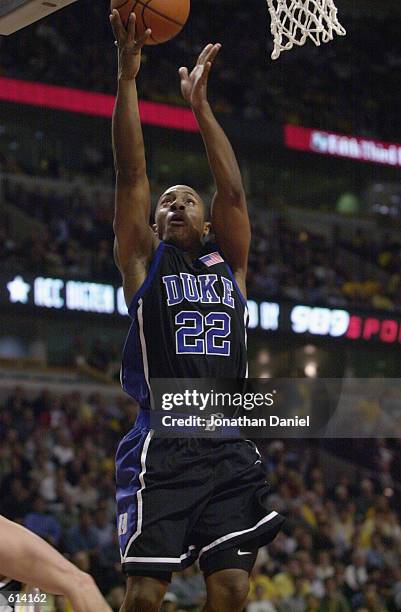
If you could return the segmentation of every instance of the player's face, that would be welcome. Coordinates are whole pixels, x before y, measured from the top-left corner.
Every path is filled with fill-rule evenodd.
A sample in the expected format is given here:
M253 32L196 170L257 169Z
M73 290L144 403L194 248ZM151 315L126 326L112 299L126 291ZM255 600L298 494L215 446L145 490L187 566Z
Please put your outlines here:
M177 185L166 190L160 198L157 206L155 220L156 221L155 228L160 239L171 243L185 250L190 250L200 244L209 230L209 224L205 222L205 207L202 200L195 190L185 185Z

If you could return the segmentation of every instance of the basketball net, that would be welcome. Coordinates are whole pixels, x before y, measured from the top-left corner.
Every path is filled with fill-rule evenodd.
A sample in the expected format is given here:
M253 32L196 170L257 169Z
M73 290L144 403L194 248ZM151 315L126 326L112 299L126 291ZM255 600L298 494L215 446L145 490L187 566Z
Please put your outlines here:
M274 40L274 48L271 56L273 60L277 59L282 51L289 50L295 45L303 46L309 37L316 46L328 42L333 39L334 33L345 36L346 32L337 19L337 8L332 0L266 0L271 18L271 30Z

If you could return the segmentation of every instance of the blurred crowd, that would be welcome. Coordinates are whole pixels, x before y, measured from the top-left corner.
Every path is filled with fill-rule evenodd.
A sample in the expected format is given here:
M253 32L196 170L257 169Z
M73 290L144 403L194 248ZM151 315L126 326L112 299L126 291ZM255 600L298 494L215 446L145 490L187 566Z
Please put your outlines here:
M311 304L376 309L395 311L401 310L401 241L392 239L385 235L372 236L358 229L352 239L345 239L335 225L329 238L303 230L293 229L285 219L278 217L269 223L261 206L251 206L250 214L253 234L249 264L248 286L250 295L256 297L294 300ZM32 229L31 235L22 240L15 239L8 230L5 217L0 228L0 260L4 271L72 277L119 283L120 277L113 259L113 191L100 189L89 192L78 187L66 193L37 184L26 186L19 182L4 181L3 200L17 207L40 224L41 230ZM350 267L349 256L355 263Z
M306 230L293 229L287 221L279 217L272 223L268 224L264 221L262 209L254 207L251 214L252 230L252 242L249 265L248 285L252 293L256 295L288 299L311 304L364 308L393 311L399 311L401 307L401 277L400 273L401 241L395 240L387 234L372 235L362 229L356 229L352 238L342 236L341 228L334 224L329 236L318 235Z
M117 342L112 342L100 337L96 337L89 342L85 340L83 336L76 335L72 340L68 355L63 364L77 368L80 372L88 374L100 381L107 382L111 380L120 381L121 355L121 348Z
M272 487L269 505L288 516L284 528L269 549L261 548L252 577L247 612L392 612L401 609L401 545L400 492L397 483L401 459L400 441L358 440L344 448L350 462L338 470L328 453L342 455L341 441L331 442L322 454L323 441L260 441L260 449ZM87 397L75 391L60 395L44 389L36 396L21 388L17 388L0 402L0 513L23 524L49 541L80 567L92 573L114 610L118 610L124 592L115 525L113 458L118 441L131 426L137 413L136 405L128 398L108 399L97 393ZM163 606L164 611L199 611L205 599L204 581L196 565L174 576ZM55 602L48 612L63 609Z
M276 123L288 122L392 140L400 137L399 116L400 101L399 70L401 65L400 16L398 11L388 18L364 14L364 5L354 6L353 16L344 9L342 20L348 34L316 49L310 41L305 47L283 54L277 62L270 62L272 44L269 28L269 15L265 4L259 0L251 0L245 4L236 4L234 12L226 2L193 2L189 20L183 32L172 41L161 47L144 49L144 68L140 75L140 93L143 98L181 104L177 71L179 66L193 64L201 48L208 42L219 42L223 44L221 55L213 69L211 89L216 109L220 112L254 121L270 120ZM84 0L10 37L0 39L0 75L111 93L115 93L116 53L108 18L108 5Z
M113 201L111 191L105 193L101 189L89 196L82 190L78 188L66 194L37 185L33 188L5 182L4 201L17 206L34 220L39 221L43 229L39 232L34 228L31 236L19 243L13 241L4 225L1 230L3 240L1 257L8 269L15 268L34 273L42 270L50 275L67 275L117 281L118 273L114 263L112 252L113 236L112 224L113 220Z

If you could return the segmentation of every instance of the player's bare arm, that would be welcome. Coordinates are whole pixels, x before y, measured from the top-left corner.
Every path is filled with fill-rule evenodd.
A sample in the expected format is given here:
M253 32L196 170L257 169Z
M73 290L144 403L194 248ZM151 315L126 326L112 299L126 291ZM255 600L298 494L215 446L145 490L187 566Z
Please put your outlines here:
M0 554L0 576L4 575L30 585L36 586L45 592L67 596L76 612L89 612L93 610L100 612L111 612L110 607L105 602L92 578L77 568L46 542L20 525L13 523L0 515L0 537L1 541Z
M151 33L148 29L140 39L135 40L135 14L130 15L127 30L123 25L118 11L114 10L109 17L118 46L118 87L112 122L112 135L116 177L115 213L113 226L115 234L114 252L116 263L123 277L124 294L127 304L145 279L148 265L153 253L156 238L149 225L151 206L150 188L146 170L146 162L142 130L140 121L136 83L136 77L140 69L142 48Z
M190 104L198 122L205 145L210 167L215 181L216 191L212 203L211 219L213 231L219 244L232 268L241 291L246 295L246 278L247 264L250 241L250 226L245 195L240 170L234 152L228 139L215 118L207 98L207 84L211 67L221 47L219 44L208 44L201 53L193 70L189 73L186 67L180 68L179 73L181 80L181 89L184 99Z

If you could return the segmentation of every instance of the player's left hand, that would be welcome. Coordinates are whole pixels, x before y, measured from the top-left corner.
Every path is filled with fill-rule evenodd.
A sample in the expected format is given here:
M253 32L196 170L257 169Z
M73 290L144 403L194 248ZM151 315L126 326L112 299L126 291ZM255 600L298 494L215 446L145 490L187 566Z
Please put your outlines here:
M183 97L191 106L195 108L207 100L207 83L210 70L213 63L221 47L221 44L213 44L209 43L203 50L199 56L195 66L189 75L187 67L182 67L178 70L181 81L181 90Z

